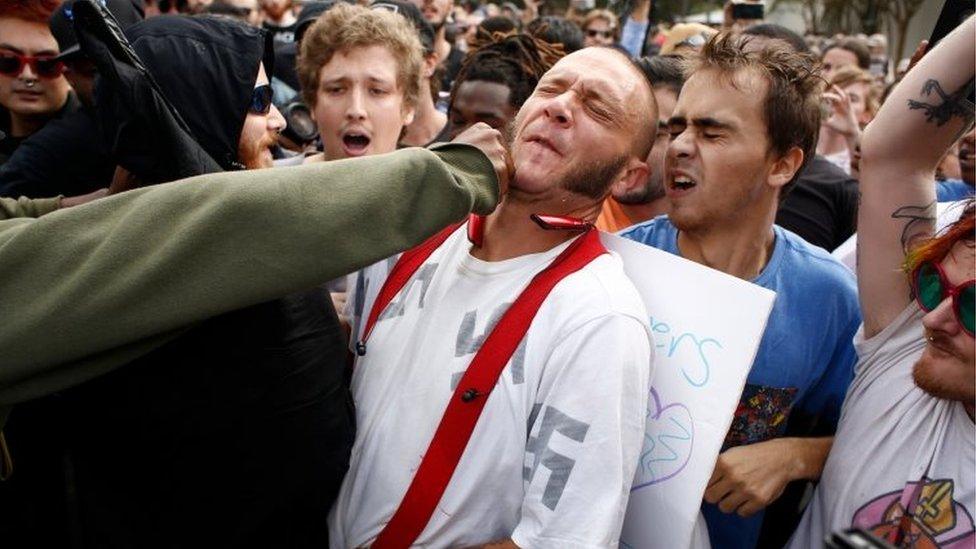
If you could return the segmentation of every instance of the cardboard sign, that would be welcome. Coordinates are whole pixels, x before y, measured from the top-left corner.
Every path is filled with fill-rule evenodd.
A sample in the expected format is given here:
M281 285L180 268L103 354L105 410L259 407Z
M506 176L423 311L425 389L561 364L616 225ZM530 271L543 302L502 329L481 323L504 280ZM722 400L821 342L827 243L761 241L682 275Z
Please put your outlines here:
M775 299L775 292L656 249L614 235L602 234L604 246L622 256L625 270L644 299L655 343L655 372L649 397L645 438L620 541L620 547L641 549L651 547L685 548L691 546L702 498L743 389Z

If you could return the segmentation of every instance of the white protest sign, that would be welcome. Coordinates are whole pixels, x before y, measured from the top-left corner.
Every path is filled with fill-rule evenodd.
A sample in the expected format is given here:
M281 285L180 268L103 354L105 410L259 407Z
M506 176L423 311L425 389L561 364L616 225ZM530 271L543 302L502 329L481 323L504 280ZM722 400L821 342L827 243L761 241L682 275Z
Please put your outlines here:
M731 421L775 299L774 292L657 249L612 235L602 234L603 245L621 256L626 272L644 299L655 341L655 371L648 403L647 428L619 546L638 549L653 547L689 548L704 492Z

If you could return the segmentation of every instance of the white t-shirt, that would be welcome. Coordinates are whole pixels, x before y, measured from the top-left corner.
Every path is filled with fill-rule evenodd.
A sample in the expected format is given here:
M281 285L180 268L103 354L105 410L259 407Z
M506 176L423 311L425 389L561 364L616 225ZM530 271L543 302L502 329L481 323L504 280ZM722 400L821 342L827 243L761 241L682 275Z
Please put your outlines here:
M464 546L511 538L521 547L616 547L641 445L652 364L651 338L643 303L616 256L605 254L560 282L548 296L492 392L449 485L416 545L428 547ZM378 321L367 343L367 354L357 360L352 381L358 425L349 469L329 518L331 547L357 547L371 543L394 514L419 465L458 381L493 325L537 273L569 245L496 263L473 258L462 226L424 263ZM392 262L384 261L366 270L349 297L355 333L359 333Z
M851 175L851 165L850 167L851 155L849 150L845 147L844 149L835 153L827 154L822 155L827 161L843 170L846 175Z
M789 546L796 548L822 547L824 537L832 532L854 527L865 529L881 537L897 528L906 508L916 508L911 524L912 532L919 537L913 547L972 548L976 542L973 517L976 504L976 431L961 402L936 398L917 388L912 377L912 368L924 349L921 311L913 302L884 330L871 339L863 340L863 325L855 340L859 358L854 380L849 389L833 445L817 490Z

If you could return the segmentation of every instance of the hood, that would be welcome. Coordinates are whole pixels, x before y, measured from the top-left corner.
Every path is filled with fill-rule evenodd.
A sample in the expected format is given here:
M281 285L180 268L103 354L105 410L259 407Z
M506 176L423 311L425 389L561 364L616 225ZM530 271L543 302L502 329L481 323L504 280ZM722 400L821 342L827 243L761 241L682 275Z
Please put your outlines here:
M225 169L237 168L238 142L247 112L260 63L264 61L267 74L273 74L273 51L270 38L264 31L229 19L203 16L174 16L155 17L129 27L126 34L135 52L145 65L167 99L180 114L203 149Z
M49 19L49 29L59 45L59 59L66 59L77 56L80 52L80 48L73 24L73 5L76 0L65 0L55 11ZM111 13L120 26L124 29L135 23L144 19L145 8L142 0L98 0Z
M271 68L273 53L264 32L230 20L176 16L161 16L140 23L126 30L133 40L127 39L110 13L98 2L80 0L74 4L74 24L83 51L98 67L95 94L99 127L117 162L147 183L165 182L206 173L237 168L237 146L260 61Z

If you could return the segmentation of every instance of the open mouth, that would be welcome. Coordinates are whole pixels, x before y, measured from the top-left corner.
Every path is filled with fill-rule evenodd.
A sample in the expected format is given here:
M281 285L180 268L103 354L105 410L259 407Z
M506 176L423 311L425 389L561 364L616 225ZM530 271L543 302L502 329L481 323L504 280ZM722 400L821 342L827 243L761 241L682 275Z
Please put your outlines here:
M676 176L672 178L671 188L678 190L687 190L694 187L698 184L692 179L682 175L683 176Z
M532 137L527 140L530 143L534 143L558 155L562 155L559 151L552 143L547 140L540 137Z
M347 153L354 156L364 154L370 144L371 140L367 135L361 133L351 132L350 133L344 134L342 138L343 146Z

